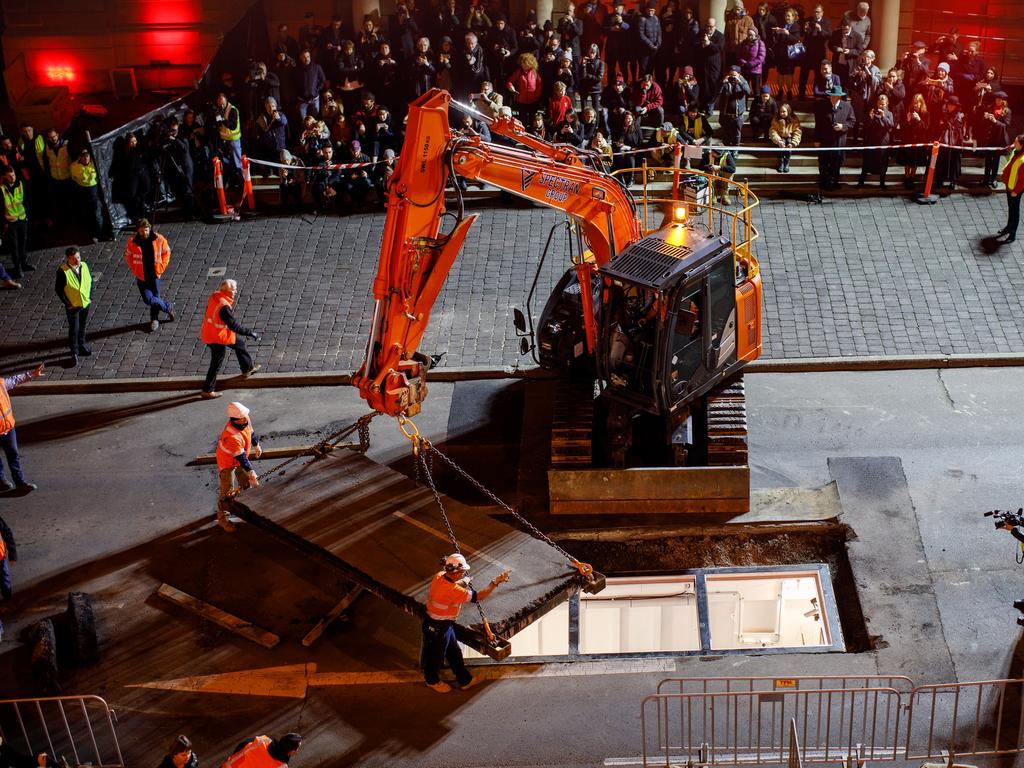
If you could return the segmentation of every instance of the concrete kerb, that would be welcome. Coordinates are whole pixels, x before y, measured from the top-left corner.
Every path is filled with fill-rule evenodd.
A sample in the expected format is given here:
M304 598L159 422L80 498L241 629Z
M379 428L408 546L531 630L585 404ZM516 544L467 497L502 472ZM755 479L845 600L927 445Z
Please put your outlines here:
M1024 367L1024 353L973 354L795 358L755 361L744 368L747 373L783 373L844 372L989 367ZM17 388L11 394L16 396L185 391L194 390L198 399L203 380L196 377L155 377L65 381L32 381ZM221 380L221 390L244 389L295 388L351 385L351 374L339 372L298 373L266 373L249 378L237 377ZM557 378L554 373L535 367L511 367L465 366L436 369L429 374L430 381L441 382L506 379L527 379L536 380Z

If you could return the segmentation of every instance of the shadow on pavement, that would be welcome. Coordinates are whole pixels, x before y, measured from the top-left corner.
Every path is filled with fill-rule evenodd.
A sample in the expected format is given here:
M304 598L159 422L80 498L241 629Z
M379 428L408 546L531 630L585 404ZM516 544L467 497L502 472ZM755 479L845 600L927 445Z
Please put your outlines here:
M201 397L196 390L131 405L107 409L72 410L60 414L18 424L18 443L25 445L35 444L85 435L112 427L121 421L166 410L199 401Z
M7 357L46 350L66 348L68 341L67 336L58 338L34 341L18 344L8 344L0 345L0 361ZM149 322L144 322L136 323L93 331L87 334L87 340L92 341L116 336L135 331L149 333Z

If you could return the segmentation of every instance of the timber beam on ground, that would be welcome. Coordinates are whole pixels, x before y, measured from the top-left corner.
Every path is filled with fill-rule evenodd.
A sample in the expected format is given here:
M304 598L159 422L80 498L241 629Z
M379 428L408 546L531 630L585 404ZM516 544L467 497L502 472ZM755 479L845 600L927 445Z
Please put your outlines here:
M340 449L361 450L361 445L357 442L345 442L340 444L288 446L276 448L264 449L260 456L249 455L250 461L257 461L282 459L305 456L314 456ZM217 464L216 454L201 454L191 461L185 466L200 466Z

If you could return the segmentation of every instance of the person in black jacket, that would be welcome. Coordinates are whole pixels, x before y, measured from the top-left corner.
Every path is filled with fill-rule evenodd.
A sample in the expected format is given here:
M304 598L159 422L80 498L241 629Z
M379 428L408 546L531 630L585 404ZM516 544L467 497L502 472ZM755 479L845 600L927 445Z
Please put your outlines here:
M320 159L315 168L310 173L310 190L314 198L318 210L323 210L341 194L345 192L345 181L341 172L335 165L333 145L329 143L319 149Z
M560 39L560 46L564 52L571 49L574 63L579 61L581 57L581 39L583 32L583 21L575 16L575 6L571 1L567 7L565 16L559 20L556 30Z
M604 25L604 32L606 39L604 51L607 65L607 74L610 82L620 73L624 78L628 76L628 62L630 55L630 23L626 20L624 6L618 2L613 13L609 15Z
M0 599L9 600L13 597L13 585L10 564L17 561L17 548L13 533L1 516L0 519ZM0 765L17 764L14 760L10 759L12 750L3 743L0 737ZM0 640L2 640L3 632L3 623L0 619ZM2 761L7 758L7 762Z
M599 114L601 107L601 90L606 71L606 65L600 58L600 47L596 44L591 44L586 56L583 60L580 67L580 79L578 91L580 98L581 106L586 106L588 101Z
M849 101L844 100L846 93L837 87L825 93L830 102L820 108L816 117L815 138L821 147L846 147L848 133L854 128L856 121L852 106ZM822 190L832 191L840 188L840 173L845 156L844 151L825 151L818 154L819 176L819 186Z
M660 20L657 15L657 9L653 0L648 0L644 10L637 18L637 50L639 69L638 75L653 74L655 61L663 42L663 35Z
M146 215L146 201L150 199L152 189L149 162L138 142L136 135L129 131L116 146L109 173L112 184L112 195L115 202L119 202L124 206L130 220L135 221Z
M220 397L221 393L216 390L217 378L229 346L234 350L243 376L247 377L257 372L263 366L255 364L245 345L244 336L257 341L262 337L255 331L248 329L237 321L230 305L225 304L217 313L217 320L230 331L236 334L235 344L207 343L211 353L211 359L201 394L202 398L209 399ZM221 282L218 292L225 294L234 302L238 292L237 282L231 278ZM204 324L210 319L204 317Z
M491 80L501 88L513 72L518 52L517 39L515 33L508 24L506 15L499 12L493 25L486 33L483 45L488 70Z
M322 68L319 64L312 62L311 53L308 49L300 53L298 65L294 71L295 86L294 91L296 95L300 120L305 118L307 114L318 114L320 107L320 93L326 82L326 77Z
M874 107L865 115L864 140L866 146L883 146L891 143L895 132L895 121L886 95L882 94L877 97ZM864 187L868 174L878 174L880 178L880 188L886 189L886 178L889 161L889 149L881 150L867 150L863 152L862 167L857 187Z
M167 754L157 768L198 768L198 759L192 748L192 743L187 737L179 734L171 744Z
M694 57L694 67L699 87L700 96L703 101L704 112L710 113L713 109L721 87L721 77L723 62L724 36L716 27L716 19L708 18L696 47Z
M824 15L824 8L820 4L815 6L812 17L805 20L803 28L803 41L806 51L802 60L798 94L801 98L806 94L808 82L812 82L817 72L818 63L827 58L828 43L833 31L831 23Z

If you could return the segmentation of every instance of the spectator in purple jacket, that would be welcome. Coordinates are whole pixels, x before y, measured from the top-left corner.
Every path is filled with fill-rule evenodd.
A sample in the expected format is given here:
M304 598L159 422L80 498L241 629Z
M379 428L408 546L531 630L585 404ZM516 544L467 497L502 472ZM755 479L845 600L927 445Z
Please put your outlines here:
M740 43L737 49L737 62L741 68L741 73L750 85L752 92L756 93L760 91L763 70L766 58L766 48L764 42L760 38L756 27L752 27L747 31L745 40Z

